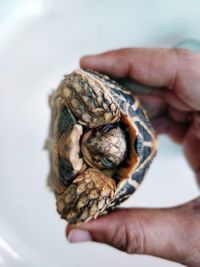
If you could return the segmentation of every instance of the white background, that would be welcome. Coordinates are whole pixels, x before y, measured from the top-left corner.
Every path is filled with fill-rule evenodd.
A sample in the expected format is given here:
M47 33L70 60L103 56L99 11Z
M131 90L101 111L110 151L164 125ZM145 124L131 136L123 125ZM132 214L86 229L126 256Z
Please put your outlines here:
M82 0L0 0L0 150L0 266L19 267L62 267L67 266L72 267L85 266L89 267L132 266L176 267L181 265L147 256L128 255L101 244L85 243L73 245L68 243L64 235L66 223L56 214L54 197L47 189L46 182L49 166L47 154L43 147L48 130L50 111L47 104L47 96L65 74L77 67L80 56L115 48L131 46L173 46L180 40L191 38L200 39L200 4L198 0L170 0L166 1L154 0L138 0L108 1ZM161 137L159 153L143 183L136 193L123 206L141 206L154 207L175 205L189 200L199 194L193 175L183 157L181 148L172 144L166 137Z

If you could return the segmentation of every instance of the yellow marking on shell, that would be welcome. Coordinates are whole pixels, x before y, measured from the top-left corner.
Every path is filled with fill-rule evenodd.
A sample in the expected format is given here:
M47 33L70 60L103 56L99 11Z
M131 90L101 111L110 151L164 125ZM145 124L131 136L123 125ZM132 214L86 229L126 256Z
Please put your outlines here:
M79 93L80 91L81 93L82 89L80 84L76 82L74 87L75 91Z
M70 194L67 194L65 198L65 202L66 204L71 202L72 198Z
M81 220L85 220L88 216L88 210L84 210L80 217Z
M110 193L110 189L108 188L106 187L108 186L103 186L102 191L102 196L107 197Z
M115 110L115 105L112 103L110 106L111 111L112 110Z
M118 193L125 184L127 182L127 178L124 178L118 182L117 187L115 193L115 195L118 194Z
M110 193L110 197L112 200L114 196L114 192L112 190Z
M155 135L154 130L149 128L148 125L146 125L142 120L141 121L139 117L134 117L132 118L134 123L137 122L138 122L147 130L149 134L155 138Z
M146 141L144 141L143 145L146 146L150 147L152 148L152 152L151 153L155 154L156 150L157 152L158 146L158 141L156 137L156 135L153 129L151 129L142 121L137 118L133 120L135 124L136 120L137 121L144 127L151 137L153 139L150 142ZM147 158L149 159L152 157L150 156ZM142 133L138 132L139 135L142 135L140 134Z
M82 120L86 122L91 122L92 117L88 114L86 113L85 112L82 116Z
M92 88L95 87L95 81L93 79L89 79L88 82L91 88L92 86Z
M137 121L145 128L150 135L152 139L150 142L146 141L144 141L143 145L146 146L151 147L151 152L150 154L143 163L138 166L137 171L138 171L143 168L147 163L149 161L155 156L158 146L158 142L154 130L149 128L148 125L147 125L137 117L136 117L132 119L135 125L136 120ZM138 99L139 107L139 108L143 110L144 114L147 116L145 111L141 106L139 101ZM138 132L139 135L142 135L140 134L142 133Z
M60 201L57 206L57 209L59 213L62 212L65 206L64 202Z
M103 208L105 204L105 201L106 200L102 199L98 201L98 209L102 209Z
M79 194L80 194L85 191L86 187L87 186L83 183L82 183L79 185L78 186L76 190L76 193Z
M146 141L144 141L143 144L145 146L152 147L152 142Z
M85 206L88 202L88 197L86 196L82 196L84 197L81 197L77 204L77 208L79 209Z
M90 216L94 216L94 215L98 209L97 205L95 202L90 208L89 212Z
M66 215L66 216L68 220L71 219L76 216L76 212L75 212L72 210L70 210Z
M102 95L101 92L98 87L94 87L94 91L97 96L97 100L100 96L102 99Z
M134 101L135 99L134 105L131 105L132 108L135 112L137 108L141 105L139 100L137 96L136 98L134 95Z
M133 122L135 123L137 121L144 127L149 134L151 136L152 140L151 142L145 141L144 140L144 145L147 146L151 147L152 148L152 152L154 153L153 151L157 151L158 147L158 141L156 137L156 135L153 129L151 129L142 121L138 118L136 117L137 118L133 118ZM145 114L147 114L144 112L146 111L141 108ZM138 134L140 134L139 131Z
M103 106L104 110L107 110L109 108L108 104L104 103L103 102Z
M96 189L92 190L88 195L89 200L90 199L94 199L98 197L99 195L98 191Z
M103 100L102 96L98 96L97 99L98 104L100 104L101 105Z
M132 185L136 190L140 185L137 181L133 180L131 177L128 179L128 183Z
M71 100L71 104L74 108L78 108L79 104L78 100L74 99Z
M156 144L152 146L151 154L145 159L145 161L138 166L137 171L138 171L143 168L144 168L148 161L150 161L155 155L157 151L157 142L155 138L155 140ZM153 143L151 144L154 144L154 140Z
M83 94L82 98L85 103L88 103L89 101L89 97L84 95Z
M112 117L111 113L107 113L109 112L105 113L104 114L105 121L109 121Z
M84 177L82 176L77 176L74 181L74 183L80 182L80 181L84 180Z
M68 87L64 87L63 90L63 94L66 96L64 97L69 97L71 95L71 91Z
M98 119L97 118L93 118L92 122L93 120L93 123L97 123L98 121Z

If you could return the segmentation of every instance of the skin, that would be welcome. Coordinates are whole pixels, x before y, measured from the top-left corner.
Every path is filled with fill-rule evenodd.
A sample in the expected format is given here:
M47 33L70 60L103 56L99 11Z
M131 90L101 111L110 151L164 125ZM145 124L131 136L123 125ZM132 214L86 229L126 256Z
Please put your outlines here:
M200 55L181 49L155 49L131 48L112 51L93 56L89 56L82 58L80 64L82 68L89 68L109 75L115 78L123 78L127 77L142 84L153 87L148 94L139 96L147 109L152 122L158 134L167 134L175 142L182 144L184 153L196 177L198 183L200 186L200 69ZM119 209L108 215L99 218L90 222L78 225L68 225L66 230L69 241L74 242L86 241L90 240L107 244L128 253L146 254L163 258L189 266L194 267L200 266L200 197L189 202L176 207L162 209Z

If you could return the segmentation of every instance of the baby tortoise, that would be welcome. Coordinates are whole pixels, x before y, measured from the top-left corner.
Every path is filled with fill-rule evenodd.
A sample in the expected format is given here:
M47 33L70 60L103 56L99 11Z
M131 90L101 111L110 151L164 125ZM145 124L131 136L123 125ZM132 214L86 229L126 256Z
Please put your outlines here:
M52 112L49 136L47 143L47 147L49 151L51 167L48 181L51 188L55 193L56 198L57 210L60 214L62 218L66 219L69 223L75 223L87 221L113 209L126 199L138 188L156 153L157 147L157 143L155 134L143 109L138 99L132 96L131 93L107 76L88 70L79 69L64 77L57 89L50 95L49 102Z

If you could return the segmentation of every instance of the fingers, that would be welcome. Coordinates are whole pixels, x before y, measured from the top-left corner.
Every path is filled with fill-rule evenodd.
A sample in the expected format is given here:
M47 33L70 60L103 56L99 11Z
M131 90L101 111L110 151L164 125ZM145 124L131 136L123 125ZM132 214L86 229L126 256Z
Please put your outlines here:
M185 140L183 143L183 148L187 159L196 175L199 186L200 186L200 152L199 154L200 148L200 133L199 135L200 129L200 123L198 126L198 117L193 116L195 117L194 118L190 128L188 130L186 135Z
M188 112L193 110L186 102L181 100L179 96L174 93L174 92L169 90L165 90L162 97L169 106L180 110L181 111Z
M149 96L143 95L145 96L139 96L139 98L142 103L144 107L157 134L167 134L174 142L178 143L182 143L184 138L192 119L192 115L190 112L182 111L179 110L170 106L167 106L165 102L164 102L162 98L155 96ZM200 132L196 130L197 133Z
M164 116L157 117L152 119L151 122L157 134L167 134L174 142L178 143L182 143L184 138L187 131L188 125L187 123L183 123L175 121L169 117L162 115Z
M164 258L192 266L199 266L200 262L200 225L198 221L200 217L200 198L193 203L175 208L171 209L124 209L118 210L106 216L102 216L96 220L76 226L67 226L67 235L71 242L91 240L98 242L105 243L116 248L130 253L147 254Z
M93 56L85 57L81 59L80 64L82 68L87 68L94 69L100 72L106 73L114 77L119 78L128 77L146 85L162 87L163 86L171 87L173 83L178 66L178 59L174 50L166 49L155 49L133 48L128 49L122 49L116 50Z
M200 92L199 88L200 80L200 55L183 49L157 49L135 48L129 48L125 49L121 49L104 53L98 55L85 57L81 59L80 64L82 68L87 68L96 70L107 74L116 78L121 78L128 77L136 81L145 85L171 89L174 90L179 99L179 104L185 109L190 109L200 110ZM167 94L165 98L171 98Z
M145 96L139 96L139 98L149 117L149 118L153 118L159 116L165 112L167 108L166 104L163 100L162 98L156 96L148 95L150 96L143 95Z
M192 120L192 114L189 112L187 112L181 111L176 108L170 107L169 105L168 109L168 113L169 117L170 117L174 120L178 122L188 122Z

